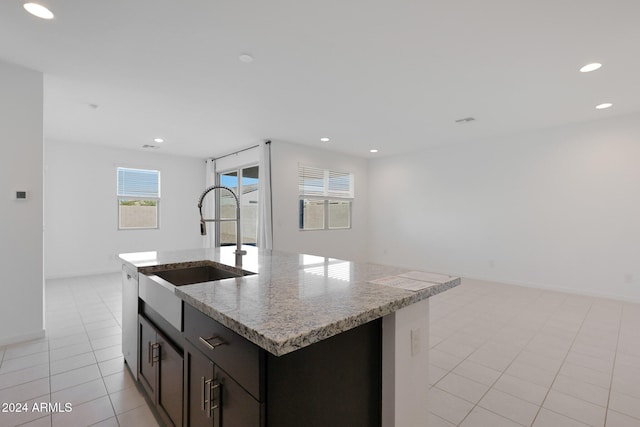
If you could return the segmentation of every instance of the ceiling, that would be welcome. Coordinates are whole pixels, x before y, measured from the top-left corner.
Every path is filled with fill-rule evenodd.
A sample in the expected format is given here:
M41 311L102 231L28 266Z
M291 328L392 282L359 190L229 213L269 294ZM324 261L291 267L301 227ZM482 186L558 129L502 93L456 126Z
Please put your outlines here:
M45 73L45 139L140 149L158 136L165 140L159 152L201 157L220 155L269 139L306 144L367 157L371 148L379 148L379 157L428 147L592 120L640 111L640 24L640 2L632 0L393 0L254 1L250 0L41 0L55 13L55 20L45 21L25 13L20 0L0 1L0 59ZM585 74L577 70L583 65L595 61L603 63L601 70ZM604 101L615 105L606 111L593 108ZM457 125L454 120L471 116L477 121ZM249 64L239 60L241 54L251 54L255 60ZM332 138L328 143L319 142L321 137Z

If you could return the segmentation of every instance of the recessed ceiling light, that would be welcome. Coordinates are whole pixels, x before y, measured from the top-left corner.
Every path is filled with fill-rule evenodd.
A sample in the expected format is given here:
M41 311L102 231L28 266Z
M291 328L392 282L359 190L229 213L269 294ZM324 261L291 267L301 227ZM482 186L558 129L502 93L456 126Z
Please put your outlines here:
M596 106L595 108L600 110L602 109L606 109L612 107L613 104L611 103L604 103Z
M580 68L580 72L586 73L589 72L594 71L602 67L602 64L598 63L590 63Z
M40 18L49 20L54 18L53 13L47 8L39 4L35 3L25 3L23 6L26 11L35 16Z
M164 139L160 138L156 138L155 137L154 142L159 143L163 143L164 141Z
M370 149L369 151L372 153L376 153L379 151L376 149Z
M246 63L250 63L254 61L254 57L248 54L242 54L238 57L240 61Z
M331 139L327 137L324 137L320 138L320 141L323 142L329 142L330 140Z

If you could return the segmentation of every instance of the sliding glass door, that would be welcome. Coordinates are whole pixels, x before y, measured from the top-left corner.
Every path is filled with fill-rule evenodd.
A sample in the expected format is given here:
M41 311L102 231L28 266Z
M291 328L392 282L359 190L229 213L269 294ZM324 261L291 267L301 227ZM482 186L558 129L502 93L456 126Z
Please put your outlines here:
M232 189L239 198L241 208L241 228L242 244L256 246L257 242L259 193L258 188L258 165L253 165L218 173L218 184ZM217 192L217 217L224 219L236 219L236 205L233 196L223 190ZM218 222L216 229L217 245L221 246L236 245L236 225L234 221Z

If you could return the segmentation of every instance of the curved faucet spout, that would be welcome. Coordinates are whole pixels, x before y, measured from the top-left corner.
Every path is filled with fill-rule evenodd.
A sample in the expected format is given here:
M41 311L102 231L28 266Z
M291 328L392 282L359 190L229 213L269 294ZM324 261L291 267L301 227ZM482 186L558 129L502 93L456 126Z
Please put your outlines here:
M206 222L235 221L236 223L236 235L237 239L235 252L237 261L240 258L238 257L247 253L241 249L242 242L241 235L240 204L239 199L235 192L229 187L219 185L215 185L205 189L199 198L198 207L200 215L200 227L201 235L206 236ZM212 218L210 219L205 219L202 211L203 201L206 195L216 189L221 189L226 190L232 195L235 200L236 206L236 216L235 220L229 219L230 220Z

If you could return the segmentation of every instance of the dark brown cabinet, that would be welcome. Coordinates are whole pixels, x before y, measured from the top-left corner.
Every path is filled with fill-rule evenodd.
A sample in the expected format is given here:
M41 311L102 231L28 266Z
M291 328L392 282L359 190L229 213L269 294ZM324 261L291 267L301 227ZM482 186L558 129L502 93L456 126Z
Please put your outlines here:
M183 331L176 330L152 309L143 304L138 319L138 379L152 401L164 425L179 427L300 427L324 427L328 425L348 425L352 427L381 426L381 321L378 319L327 339L279 357L273 355L188 304L183 304Z
M206 356L190 343L186 343L185 350L185 371L187 400L187 425L193 427L207 426L212 427L255 427L264 426L264 415L261 410L263 406L246 391L231 377L217 366Z
M271 354L186 303L184 309L185 367L186 418L188 427L274 427L323 427L337 425L356 427L381 426L381 321L377 320L280 357Z
M140 382L156 406L161 417L167 425L178 427L183 426L183 373L184 367L182 351L177 347L145 317L139 315L138 328L139 344L138 377Z
M184 306L185 366L186 391L188 404L187 415L187 426L192 427L209 426L207 427L260 427L265 425L264 406L264 385L262 380L265 352L254 344L188 305Z

